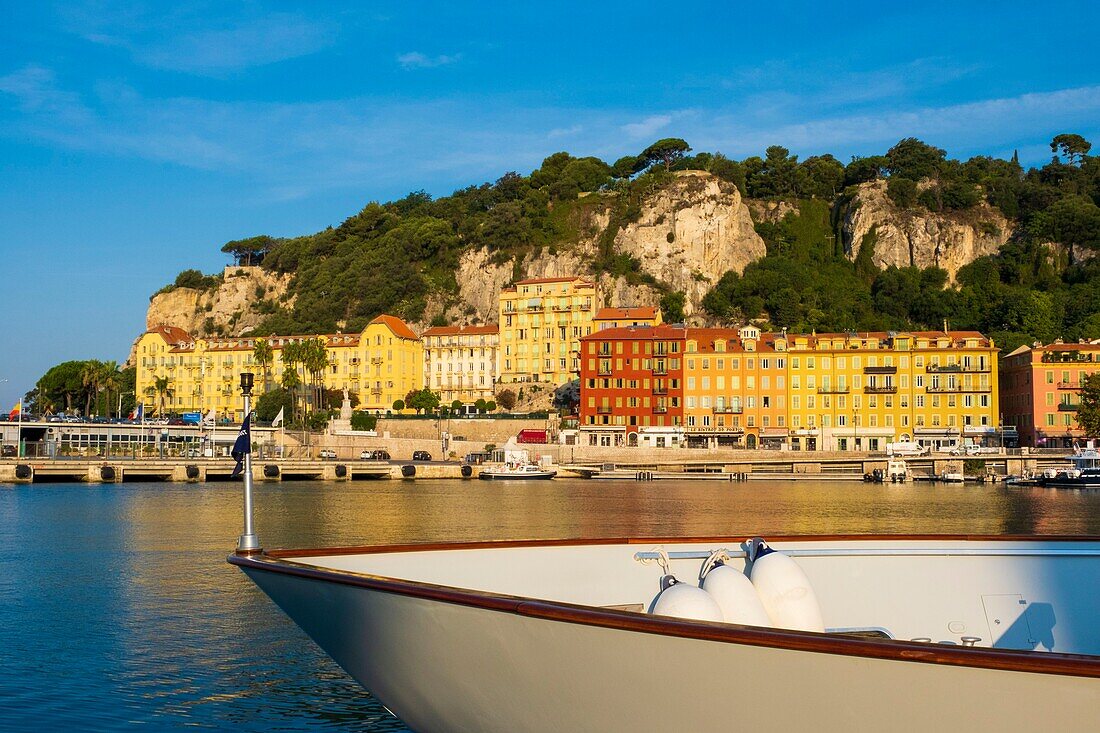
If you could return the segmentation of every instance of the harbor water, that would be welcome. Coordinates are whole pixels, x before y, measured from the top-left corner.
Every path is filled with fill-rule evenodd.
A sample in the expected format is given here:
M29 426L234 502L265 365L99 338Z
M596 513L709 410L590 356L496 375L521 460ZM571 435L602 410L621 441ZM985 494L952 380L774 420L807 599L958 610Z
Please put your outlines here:
M320 651L240 572L225 562L241 530L241 485L213 484L45 484L0 487L0 730L173 730L185 728L248 731L405 731L404 727ZM750 483L591 481L575 480L521 483L463 481L291 482L257 485L256 529L265 548L458 540L646 536L871 533L1100 534L1100 492L979 485L877 485L837 482L754 481Z

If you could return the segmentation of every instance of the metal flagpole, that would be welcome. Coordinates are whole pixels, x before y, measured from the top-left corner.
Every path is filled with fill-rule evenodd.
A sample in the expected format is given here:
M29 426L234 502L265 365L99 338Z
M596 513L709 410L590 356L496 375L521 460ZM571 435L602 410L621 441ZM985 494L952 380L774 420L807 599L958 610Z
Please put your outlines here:
M243 454L244 472L244 532L239 538L237 546L237 552L254 552L260 549L259 540L254 532L253 523L253 481L251 451L251 445L247 445ZM251 395L254 378L253 373L245 372L241 374L241 387L243 398L245 415L242 430L250 437L249 424L251 420Z

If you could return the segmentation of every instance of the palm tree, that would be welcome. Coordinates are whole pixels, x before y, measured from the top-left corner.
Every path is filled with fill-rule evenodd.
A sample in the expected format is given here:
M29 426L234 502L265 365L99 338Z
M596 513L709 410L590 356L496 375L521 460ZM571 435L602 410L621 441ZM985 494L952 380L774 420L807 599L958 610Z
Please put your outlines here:
M303 345L303 364L310 375L310 382L313 393L313 404L314 410L320 409L325 371L329 365L329 357L326 347L326 342L323 337L307 340Z
M157 412L158 416L163 416L165 411L165 397L170 398L174 396L174 390L171 386L170 378L166 377L155 377L153 386L158 398L158 408Z
M273 360L273 350L266 339L256 339L253 351L253 357L256 363L260 365L263 375L263 390L266 394L269 388L270 367Z
M281 379L282 385L291 395L295 416L299 415L299 395L301 384L301 380L298 370L298 364L302 359L302 344L294 342L285 343L281 351L281 359L283 363L283 370Z
M112 360L100 363L100 370L99 389L105 393L106 400L101 413L109 415L111 412L111 393L121 391L122 380L122 376L116 361ZM97 404L97 413L100 412L100 406Z
M102 362L95 360L88 360L84 362L80 372L80 380L84 393L85 401L84 416L90 416L93 397L97 395L102 375Z

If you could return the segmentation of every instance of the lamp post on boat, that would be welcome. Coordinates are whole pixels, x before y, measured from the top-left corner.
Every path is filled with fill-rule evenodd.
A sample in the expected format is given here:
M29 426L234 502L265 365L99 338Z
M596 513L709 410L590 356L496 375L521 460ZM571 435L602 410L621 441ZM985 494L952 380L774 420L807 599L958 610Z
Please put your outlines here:
M239 538L236 551L246 553L258 551L260 547L258 538L254 532L253 525L253 503L252 499L253 483L251 452L250 444L243 455L244 471L244 532ZM240 386L242 392L245 416L241 432L248 431L248 423L251 418L251 397L254 380L254 375L248 371L240 374Z

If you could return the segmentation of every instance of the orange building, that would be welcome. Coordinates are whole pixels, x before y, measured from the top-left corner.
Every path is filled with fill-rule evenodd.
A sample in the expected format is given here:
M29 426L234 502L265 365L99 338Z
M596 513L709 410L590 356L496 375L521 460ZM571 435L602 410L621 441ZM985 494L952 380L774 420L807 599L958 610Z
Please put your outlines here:
M722 328L688 328L685 347L684 401L685 437L689 446L708 447L755 447L773 444L777 446L787 439L786 412L786 338L780 334L761 334L758 328L747 325L738 331Z
M1016 424L1021 446L1071 448L1073 443L1085 437L1077 422L1076 413L1080 400L1081 383L1084 376L1100 372L1100 340L1066 344L1059 340L1049 345L1020 346L1001 360L1000 399L1006 423Z

